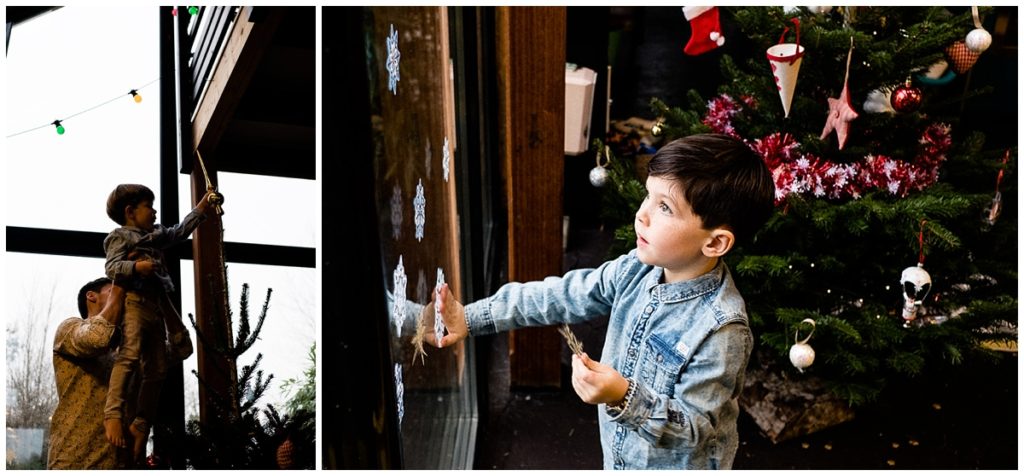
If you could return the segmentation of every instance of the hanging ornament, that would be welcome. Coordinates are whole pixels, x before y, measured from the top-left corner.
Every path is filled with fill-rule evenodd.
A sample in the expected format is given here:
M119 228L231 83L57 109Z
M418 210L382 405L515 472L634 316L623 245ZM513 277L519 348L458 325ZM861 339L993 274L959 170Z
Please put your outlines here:
M979 53L975 53L968 48L964 41L958 41L946 48L945 52L953 71L957 74L963 74L971 68L975 64L979 57Z
M681 8L685 17L691 26L691 36L683 51L688 55L695 56L708 52L723 45L725 41L720 24L718 8L713 6L689 6Z
M918 75L916 79L920 82L927 85L944 85L950 83L957 75L949 68L949 64L945 59L941 59L935 63L924 73Z
M900 281L903 288L904 298L904 304L902 312L902 317L904 321L904 327L909 328L912 322L917 316L917 312L919 307L930 290L931 284L931 278L928 272L923 269L923 263L920 263L916 266L912 266L904 269L901 275Z
M991 45L992 41L991 34L982 28L977 28L968 33L965 42L968 49L973 52L979 54L983 52Z
M790 20L795 26L796 43L783 43L786 35L791 29L786 26L777 44L767 49L766 56L769 61L784 110L784 117L788 117L801 62L806 50L800 44L800 19L795 17Z
M919 237L919 255L918 264L907 268L902 271L900 281L903 292L904 302L902 313L905 328L909 328L912 322L916 319L919 308L930 290L932 282L930 275L923 267L924 257L924 228L927 221L922 219L920 226Z
M989 227L994 226L1002 210L1002 198L1000 189L1002 180L1004 176L1006 165L1009 159L1010 151L1009 148L1005 153L1002 162L1002 166L997 175L995 190L995 194L989 206L984 210L983 217L983 222Z
M142 99L141 95L140 95L136 89L132 89L129 93L132 97L134 102L139 103L141 103Z
M876 113L887 113L891 114L896 112L891 103L891 98L892 92L881 89L876 89L868 94L868 96L863 105L863 109L865 112Z
M813 364L815 357L815 350L807 343L814 331L816 324L813 319L805 318L800 324L807 323L811 325L811 332L802 340L799 339L799 324L793 339L797 342L789 349L789 358L792 364L803 374L804 369Z
M848 80L849 76L850 62L852 58L853 46L853 37L851 37L851 45L848 54L846 69L846 74L842 91L838 99L828 98L829 108L829 114L820 139L824 140L834 129L838 139L838 147L841 151L845 144L847 138L850 122L860 116L853 108L849 96Z
M972 52L980 54L989 48L992 42L992 35L984 29L981 22L979 11L977 6L972 6L972 13L975 29L969 32L965 40L966 47Z
M831 12L833 8L832 6L808 6L807 8L812 12L818 15L823 15L827 14Z
M898 113L907 113L915 111L920 107L922 100L922 93L920 89L913 86L909 76L904 84L896 88L892 93L891 100L892 106Z
M596 187L602 187L608 182L608 173L606 166L610 161L610 150L607 144L604 148L604 159L602 163L602 154L600 150L596 154L596 165L589 173L589 179L592 185Z
M51 123L51 124L55 126L56 131L58 135L62 135L65 133L65 129L60 120L56 120Z

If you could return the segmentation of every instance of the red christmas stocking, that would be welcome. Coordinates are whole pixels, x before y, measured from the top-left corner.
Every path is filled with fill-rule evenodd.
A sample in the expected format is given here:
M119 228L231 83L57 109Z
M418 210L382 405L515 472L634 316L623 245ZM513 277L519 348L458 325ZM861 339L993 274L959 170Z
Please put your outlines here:
M685 54L696 56L712 50L724 44L725 39L721 32L721 28L719 20L719 12L717 7L699 6L682 7L685 18L690 22L692 31L691 37L684 49Z

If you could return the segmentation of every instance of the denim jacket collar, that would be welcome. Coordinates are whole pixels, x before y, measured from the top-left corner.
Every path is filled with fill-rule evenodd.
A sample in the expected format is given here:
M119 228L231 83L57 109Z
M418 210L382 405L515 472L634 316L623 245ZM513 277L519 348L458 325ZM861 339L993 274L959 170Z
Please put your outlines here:
M664 276L664 268L658 267L650 274L645 287L652 297L664 303L674 303L692 299L711 292L718 288L724 279L725 269L723 260L719 259L714 268L709 272L692 279L673 283L661 283Z

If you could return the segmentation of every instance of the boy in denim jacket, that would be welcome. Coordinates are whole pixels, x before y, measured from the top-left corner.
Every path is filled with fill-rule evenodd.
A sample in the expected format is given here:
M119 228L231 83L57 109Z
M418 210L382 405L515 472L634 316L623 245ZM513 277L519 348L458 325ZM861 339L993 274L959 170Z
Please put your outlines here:
M438 292L443 321L449 333L443 337L439 347L449 346L472 334L489 334L522 327L581 322L604 315L611 315L600 363L583 354L572 356L572 386L583 401L597 405L605 469L729 469L738 447L738 400L753 342L744 302L722 257L741 239L750 239L773 212L774 187L772 176L763 161L743 142L725 135L700 134L673 141L658 151L648 165L647 195L636 214L637 249L593 269L581 269L541 281L505 284L493 296L462 307L444 285ZM425 321L433 322L434 305L424 307ZM437 346L431 332L426 340Z
M122 339L111 374L104 412L104 426L107 439L116 447L126 446L123 423L128 384L132 376L141 371L142 378L137 397L136 417L128 428L133 440L133 457L136 462L141 458L158 405L160 389L167 370L167 335L164 319L180 319L167 294L174 291L174 283L166 268L163 250L186 239L205 218L211 193L207 192L196 206L180 224L168 228L156 223L156 210L152 208L155 196L147 186L134 184L121 184L109 195L106 210L109 217L121 226L108 234L104 241L106 260L105 269L108 277L126 289ZM185 354L173 356L182 360L193 352L190 346Z

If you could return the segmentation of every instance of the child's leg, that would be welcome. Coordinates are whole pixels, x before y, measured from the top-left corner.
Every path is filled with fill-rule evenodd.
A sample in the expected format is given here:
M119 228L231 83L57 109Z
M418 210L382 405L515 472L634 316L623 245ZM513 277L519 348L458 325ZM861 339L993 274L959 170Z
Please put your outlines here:
M122 340L111 372L104 411L104 424L106 437L111 444L120 447L124 447L126 443L123 427L123 423L126 393L131 376L136 372L140 359L142 335L142 316L144 312L137 297L130 293L126 297L124 318L122 326Z
M162 384L166 375L168 358L166 348L166 333L161 316L153 315L154 319L146 319L140 363L142 379L138 396L136 417L129 428L133 438L133 455L136 461L140 460L144 455L145 446L148 441L149 431L156 418Z

